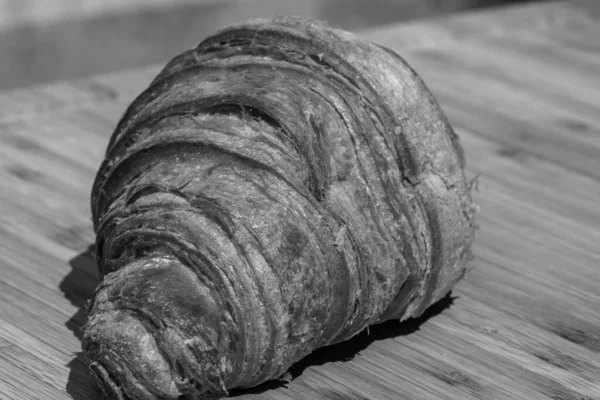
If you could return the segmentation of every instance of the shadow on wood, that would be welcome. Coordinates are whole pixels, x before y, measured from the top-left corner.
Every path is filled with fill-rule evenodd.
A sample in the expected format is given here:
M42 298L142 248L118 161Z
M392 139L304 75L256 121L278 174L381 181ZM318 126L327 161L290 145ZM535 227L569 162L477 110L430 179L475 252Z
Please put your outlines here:
M291 367L285 380L273 380L250 389L232 391L229 396L238 397L247 394L258 394L276 388L284 386L290 381L301 375L306 368L321 365L332 362L343 362L351 360L374 342L407 335L418 331L421 325L450 307L456 298L450 292L444 298L427 309L425 313L419 317L411 319L401 323L393 320L369 327L353 338L344 342L319 349L306 357ZM64 324L80 341L82 337L81 327L86 323L86 306L100 280L98 275L92 244L86 250L69 261L72 271L61 281L60 288L66 298L74 305L78 307L77 312ZM97 388L93 378L89 373L81 351L76 356L68 365L70 372L66 390L75 400L101 399L100 392ZM329 393L327 399L336 399L343 395ZM351 396L344 399L356 398Z
M373 343L377 341L408 335L419 330L420 326L433 317L437 316L453 304L456 298L450 291L445 297L428 308L420 317L411 319L400 323L396 320L391 320L369 327L351 339L337 344L318 349L292 366L285 380L275 380L267 382L254 388L234 391L230 392L231 397L240 396L246 394L258 394L275 388L284 386L290 381L300 376L306 368L321 365L332 362L345 362L352 359ZM329 393L322 399L363 399L358 395L352 396L347 393L342 394L336 393Z
M86 250L69 261L72 270L64 277L59 286L66 298L74 305L78 307L77 312L64 324L81 342L82 336L81 328L86 320L86 306L88 301L92 296L96 287L100 282L93 252L94 246L90 245ZM69 374L66 390L74 400L101 400L101 394L83 358L83 352L78 352L68 364Z

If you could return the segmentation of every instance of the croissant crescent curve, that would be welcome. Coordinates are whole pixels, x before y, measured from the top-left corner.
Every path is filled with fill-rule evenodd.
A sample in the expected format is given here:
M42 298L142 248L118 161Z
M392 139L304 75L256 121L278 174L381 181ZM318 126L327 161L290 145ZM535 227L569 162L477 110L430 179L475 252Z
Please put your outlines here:
M147 88L129 106L113 133L92 189L92 214L97 237L96 256L103 279L90 303L83 344L86 360L104 392L114 399L217 399L233 388L248 388L283 375L291 365L319 347L347 340L370 325L390 319L403 320L420 315L430 305L443 297L471 266L475 209L464 173L464 156L457 138L428 89L404 60L392 51L316 21L292 16L249 21L227 27L170 61Z

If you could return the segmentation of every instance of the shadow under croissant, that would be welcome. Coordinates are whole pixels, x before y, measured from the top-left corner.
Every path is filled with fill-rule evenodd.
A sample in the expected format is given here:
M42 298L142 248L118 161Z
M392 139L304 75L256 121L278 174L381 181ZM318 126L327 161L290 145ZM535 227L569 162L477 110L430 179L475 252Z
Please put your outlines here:
M429 308L419 317L400 323L395 320L388 321L370 327L351 339L341 343L325 347L317 350L295 364L290 368L287 380L272 380L250 389L236 390L230 391L230 397L237 397L247 394L259 394L272 389L285 386L288 382L300 376L306 368L321 365L332 362L342 362L351 360L374 342L407 335L418 331L421 325L450 307L456 298L450 293ZM68 300L74 305L78 307L77 311L65 324L79 340L83 339L81 329L86 320L86 305L100 281L93 252L92 244L87 249L69 261L72 270L64 278L60 284L60 289ZM66 391L76 400L101 400L101 394L83 359L83 354L79 351L68 365L70 371Z
M82 336L81 328L86 320L86 303L92 296L96 287L100 282L96 264L93 254L93 245L90 245L87 249L69 261L72 270L64 277L59 286L64 295L72 304L78 308L76 313L64 324L81 342ZM67 393L75 400L98 400L102 399L101 393L88 369L81 352L77 352L72 360L68 363L69 375L66 387Z
M230 391L230 398L247 394L258 394L275 388L284 386L301 375L306 368L326 364L332 362L345 362L351 360L374 342L408 335L419 330L421 326L431 318L437 316L452 305L457 297L450 292L446 296L428 308L420 317L410 319L400 323L395 319L371 326L349 340L333 345L318 349L295 364L289 370L288 380L275 380L264 383L254 388ZM354 398L345 393L342 398L352 399ZM332 399L341 398L336 396L322 397Z

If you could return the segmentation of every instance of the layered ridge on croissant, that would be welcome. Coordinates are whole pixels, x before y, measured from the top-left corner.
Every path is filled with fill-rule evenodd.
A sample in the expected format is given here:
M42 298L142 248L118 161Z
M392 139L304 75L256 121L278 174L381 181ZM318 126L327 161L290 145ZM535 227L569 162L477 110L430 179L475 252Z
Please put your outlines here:
M233 388L251 387L282 375L294 363L319 347L349 339L368 326L389 319L403 320L420 315L431 304L443 297L470 267L475 210L464 175L464 157L458 140L431 94L413 70L394 52L318 22L292 16L249 21L225 28L169 62L147 89L132 102L116 128L93 186L92 207L98 264L104 278L91 302L82 346L91 369L106 393L117 399L217 399Z

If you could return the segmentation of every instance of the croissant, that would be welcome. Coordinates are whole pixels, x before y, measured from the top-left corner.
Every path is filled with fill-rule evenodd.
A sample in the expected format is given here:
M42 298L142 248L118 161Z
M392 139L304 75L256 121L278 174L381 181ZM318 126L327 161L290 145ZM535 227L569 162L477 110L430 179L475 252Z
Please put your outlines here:
M320 22L297 17L278 17L250 21L226 27L168 62L151 84L131 103L115 129L94 182L91 202L96 241L96 259L103 279L90 302L82 346L90 369L107 397L118 399L219 399L234 388L248 388L281 376L296 362L318 348L349 339L372 324L392 319L400 321L419 316L433 303L444 297L471 267L476 210L464 172L464 155L457 137L424 83L402 58L390 50Z

